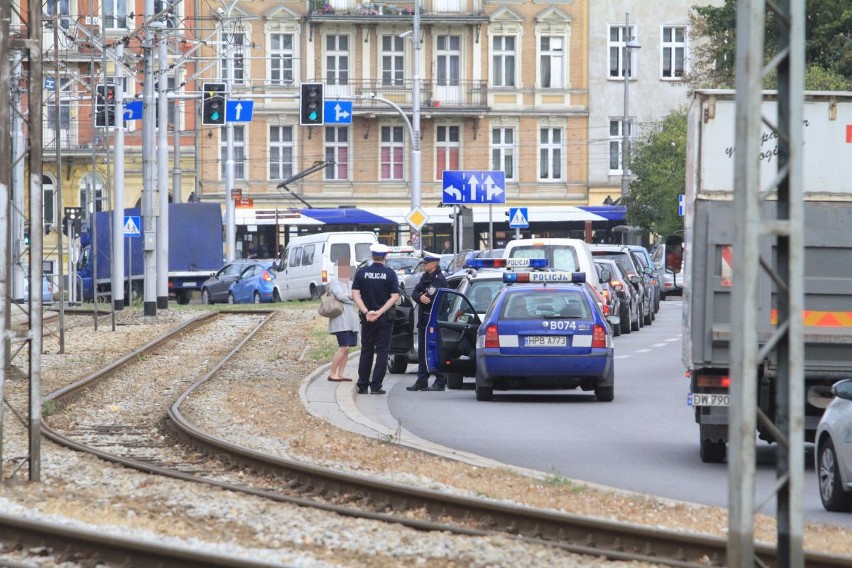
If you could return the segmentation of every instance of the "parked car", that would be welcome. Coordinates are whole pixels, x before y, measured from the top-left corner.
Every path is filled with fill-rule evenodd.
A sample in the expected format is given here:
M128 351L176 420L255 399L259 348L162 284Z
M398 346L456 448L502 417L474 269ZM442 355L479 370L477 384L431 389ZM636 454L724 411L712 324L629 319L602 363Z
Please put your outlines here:
M667 296L681 296L685 286L683 264L683 237L677 234L666 237L651 253L652 261L661 274L662 281L661 300L665 300Z
M595 262L607 266L610 271L610 284L620 301L619 306L619 325L621 333L626 334L640 330L641 312L641 296L617 263L613 259L601 258L596 258ZM632 277L638 280L638 276Z
M234 281L230 285L227 300L229 304L274 302L280 300L275 287L275 277L270 269L272 261L261 261L246 266Z
M423 269L422 260L414 269L411 273L400 279L400 286L406 290L411 291L420 279L422 277ZM445 276L449 276L448 267L454 256L453 254L442 254L439 263L440 269L444 272Z
M611 275L612 267L610 261L602 260L596 260L595 264L598 271L598 276L603 288L603 294L605 305L605 317L612 329L614 338L622 334L620 322L621 312L621 297L617 292Z
M229 301L229 293L231 285L240 275L246 267L257 264L258 260L246 259L241 259L227 263L209 278L202 283L201 290L201 300L203 304L225 303ZM276 297L274 301L278 301L281 299Z
M831 511L852 511L852 379L845 379L837 382L831 387L834 397L825 410L819 422L815 437L815 452L817 475L821 500L825 509Z
M491 401L495 390L542 388L563 388L593 391L600 402L614 399L614 377L612 333L588 288L583 285L585 273L506 271L502 277L509 285L501 290L481 319L470 298L458 291L443 289L438 291L427 328L427 363L431 372L458 373L476 378L476 400Z
M647 275L653 290L653 295L654 303L653 307L656 314L659 310L662 297L662 274L663 270L658 268L654 263L648 250L644 246L638 245L626 245L631 250L642 265L643 272Z
M654 316L653 304L654 300L649 278L643 271L641 263L626 245L594 244L590 246L594 258L606 258L615 260L628 280L640 296L641 314L639 326L649 325L653 322Z
M598 277L589 245L580 239L552 238L537 238L535 239L516 239L507 243L504 254L505 258L542 258L547 259L549 269L572 272L578 271L586 273L586 281L590 284L600 293L602 289Z
M53 279L58 277L54 275L43 274L42 283L42 304L53 302L54 286ZM30 302L29 287L29 276L28 269L25 268L24 275L24 302Z

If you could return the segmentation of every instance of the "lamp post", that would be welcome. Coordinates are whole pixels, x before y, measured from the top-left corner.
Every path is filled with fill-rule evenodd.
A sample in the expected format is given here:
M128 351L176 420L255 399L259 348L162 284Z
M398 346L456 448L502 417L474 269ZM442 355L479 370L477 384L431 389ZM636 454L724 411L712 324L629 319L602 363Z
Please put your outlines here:
M629 167L630 145L630 135L632 135L631 123L629 121L629 80L632 66L631 63L631 50L642 48L641 46L630 33L629 20L629 13L625 13L625 18L623 58L623 63L622 68L624 89L623 104L624 102L622 128L622 163L621 194L622 198L627 197L629 190L628 183Z
M411 160L411 194L412 210L419 208L421 204L421 173L420 124L421 84L419 69L420 45L420 0L414 0L413 34L412 39L414 47L413 52L414 58L412 67L413 71L412 118L412 126L413 134ZM418 251L423 251L422 235L416 230L412 230L413 241L417 246Z

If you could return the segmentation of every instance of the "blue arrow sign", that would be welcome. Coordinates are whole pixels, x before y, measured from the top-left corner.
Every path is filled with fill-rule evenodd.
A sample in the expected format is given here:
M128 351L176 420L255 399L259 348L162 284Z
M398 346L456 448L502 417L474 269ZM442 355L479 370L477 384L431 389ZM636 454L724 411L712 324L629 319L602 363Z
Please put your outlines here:
M140 220L140 216L124 216L124 222L123 233L125 237L140 237L141 233L140 229L141 225Z
M254 100L226 100L226 122L251 122L252 120Z
M680 216L684 216L685 199L685 195L681 193L678 197L678 215Z
M509 224L510 228L528 228L529 226L528 208L509 208Z
M468 204L472 203L485 204L505 204L505 174L501 171L443 171L442 180L442 200L444 204Z
M123 119L126 121L142 119L143 111L143 101L139 100L123 102L124 114Z
M352 124L352 111L353 105L352 101L328 100L324 100L324 122L327 124Z

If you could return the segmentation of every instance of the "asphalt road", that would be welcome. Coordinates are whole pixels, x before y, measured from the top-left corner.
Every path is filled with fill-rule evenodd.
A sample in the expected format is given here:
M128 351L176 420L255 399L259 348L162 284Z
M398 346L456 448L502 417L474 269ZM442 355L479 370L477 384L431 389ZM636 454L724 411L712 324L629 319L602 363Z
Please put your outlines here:
M691 407L686 404L689 385L681 361L681 301L664 301L653 325L614 339L616 358L615 400L610 403L598 403L593 394L580 391L496 391L493 402L476 402L471 379L467 379L464 391L408 392L403 387L414 382L414 366L409 366L409 381L403 381L390 392L389 402L392 414L401 421L403 427L419 436L444 445L519 466L550 472L574 479L695 503L728 507L728 474L726 464L702 464L699 455L698 432ZM806 472L804 486L804 520L852 527L852 513L829 513L823 508L819 497L811 443L806 445ZM771 496L774 479L774 447L759 440L755 503L770 499L761 512L775 516L775 498Z

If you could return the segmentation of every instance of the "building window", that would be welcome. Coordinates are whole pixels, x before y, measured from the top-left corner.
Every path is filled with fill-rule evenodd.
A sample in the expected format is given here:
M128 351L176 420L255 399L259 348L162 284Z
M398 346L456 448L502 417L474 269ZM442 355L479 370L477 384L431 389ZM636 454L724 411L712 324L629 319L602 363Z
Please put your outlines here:
M348 67L349 55L348 49L349 39L348 35L328 35L326 38L326 82L330 85L348 85L349 71Z
M233 83L240 84L244 84L247 78L246 69L245 46L247 45L245 33L235 33L233 34L225 34L224 38L226 51L231 53L230 57L226 55L223 60L223 69L227 72L230 58L233 59L233 72L230 76ZM223 75L223 77L228 77L228 75Z
M624 78L625 67L624 52L626 51L630 52L630 59L627 70L628 78L635 78L636 58L636 49L626 49L626 42L634 38L635 30L635 26L630 26L625 34L625 26L610 25L609 29L608 56L609 78Z
M609 150L610 154L609 161L609 166L610 174L622 174L622 162L623 154L622 150L623 134L622 125L624 124L622 120L610 120L610 135ZM630 122L626 125L628 137L632 137Z
M246 180L246 128L242 125L233 125L233 132L234 137L233 146L234 174L234 180ZM221 128L221 147L220 151L221 161L221 178L226 180L227 142L227 138L228 128Z
M127 12L127 0L103 0L104 27L107 29L128 29Z
M270 35L270 80L273 85L292 85L294 81L294 63L295 55L293 46L294 42L293 34L289 34L275 33Z
M43 191L43 222L47 230L56 224L56 207L55 198L56 194L54 182L52 178L44 174L42 183Z
M158 14L168 9L169 11L163 16L161 21L165 23L167 28L172 29L177 29L179 21L178 7L182 4L173 0L154 0L154 14Z
M662 77L666 79L680 79L685 75L686 47L686 26L664 26L662 29Z
M403 140L403 126L382 126L380 138L381 142L380 153L381 167L380 180L403 180L404 149Z
M564 75L565 71L565 60L564 37L544 36L540 38L540 79L542 88L563 88L565 85Z
M404 45L405 39L395 35L383 35L382 40L381 65L382 65L382 84L401 86L404 84Z
M459 86L460 82L461 37L454 35L441 35L436 37L436 77L438 86Z
M325 160L332 162L325 170L325 180L349 180L349 175L348 159L349 155L349 129L346 127L325 127Z
M493 75L492 79L494 87L514 87L516 84L516 73L515 69L516 55L516 36L494 36L492 43L493 50L492 61Z
M44 131L44 142L45 146L54 148L58 142L62 147L66 147L70 144L71 126L71 107L72 83L70 79L61 79L58 91L60 96L60 104L58 113L52 97L45 102L46 120Z
M563 136L563 130L556 128L540 128L539 155L539 181L557 181L562 180L563 163L563 152L562 148Z
M45 4L44 4L46 16L60 16L59 20L60 22L60 27L67 29L70 27L70 18L68 17L70 14L69 0L46 0ZM58 8L58 14L57 11L57 6Z
M436 156L436 180L442 180L444 170L460 170L460 126L436 126L436 142L435 146Z
M270 139L269 156L269 175L271 180L283 180L293 176L294 139L293 126L270 126L269 139Z
M515 144L514 139L514 129L510 128L492 128L491 150L492 158L492 170L503 171L506 180L515 180L514 165Z

